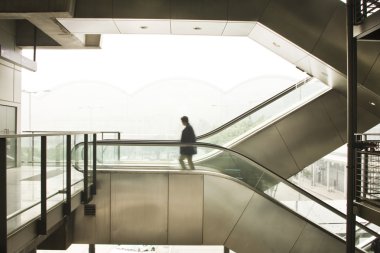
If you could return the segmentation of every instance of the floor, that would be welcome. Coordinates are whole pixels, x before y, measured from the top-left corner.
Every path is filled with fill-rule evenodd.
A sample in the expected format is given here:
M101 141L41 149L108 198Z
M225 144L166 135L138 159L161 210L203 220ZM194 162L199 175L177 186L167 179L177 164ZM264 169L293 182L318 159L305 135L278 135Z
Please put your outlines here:
M171 253L224 253L224 246L166 246L144 245L96 245L96 253L125 253L140 252ZM88 245L80 245L76 244L70 246L68 250L64 251L60 251L40 250L36 251L39 253L64 253L62 252L71 253L88 253ZM229 252L234 253L233 250Z
M8 221L7 228L8 234L27 222L37 217L40 213L40 205L41 183L40 177L41 173L40 166L22 166L14 168L7 169L7 215ZM47 196L50 197L47 202L48 209L65 200L65 193L61 191L65 189L66 181L66 170L65 166L57 164L47 164ZM72 168L72 184L79 183L72 187L72 192L75 192L83 188L83 184L81 181L84 174Z

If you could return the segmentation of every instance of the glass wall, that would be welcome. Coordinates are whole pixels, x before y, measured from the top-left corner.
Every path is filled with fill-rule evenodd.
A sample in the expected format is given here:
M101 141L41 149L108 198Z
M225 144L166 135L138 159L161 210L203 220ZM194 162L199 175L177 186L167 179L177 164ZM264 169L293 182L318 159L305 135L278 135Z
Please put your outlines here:
M187 115L197 134L200 135L210 131L293 85L306 78L307 74L299 70L292 65L247 37L137 35L111 36L103 35L101 50L39 50L39 69L37 73L23 72L23 98L22 130L85 131L118 131L124 133L123 138L134 139L179 139L182 128L180 116ZM25 49L24 54L32 53ZM66 74L62 75L63 68Z

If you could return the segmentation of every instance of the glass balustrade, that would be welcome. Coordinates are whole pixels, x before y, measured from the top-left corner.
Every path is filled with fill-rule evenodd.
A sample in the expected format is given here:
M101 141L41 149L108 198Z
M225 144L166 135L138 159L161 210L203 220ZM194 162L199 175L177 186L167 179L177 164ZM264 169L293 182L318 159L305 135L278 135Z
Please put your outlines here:
M26 224L40 217L41 213L42 191L42 170L46 167L46 206L47 210L51 209L66 200L67 174L67 164L68 160L67 153L67 135L51 134L42 135L32 134L23 134L25 135L0 136L0 138L5 139L6 147L6 195L7 217L7 233L10 234ZM83 190L84 173L75 169L72 165L70 181L71 179L71 193L76 194ZM69 150L75 149L75 146L79 143L83 143L85 134L70 135L72 140ZM84 156L72 157L71 164L81 164L82 168L84 164ZM89 150L88 157L88 166L91 171L93 157L92 150ZM92 173L89 173L88 181L90 186L92 183ZM89 139L88 141L92 141L93 135L88 133ZM41 139L46 137L46 143ZM44 158L43 153L46 154Z
M199 137L198 140L202 142L210 143L222 146L227 147L240 140L269 123L273 121L319 95L328 90L328 86L316 79L312 78L291 88L269 100L263 104L255 108L239 119L231 124L221 129Z

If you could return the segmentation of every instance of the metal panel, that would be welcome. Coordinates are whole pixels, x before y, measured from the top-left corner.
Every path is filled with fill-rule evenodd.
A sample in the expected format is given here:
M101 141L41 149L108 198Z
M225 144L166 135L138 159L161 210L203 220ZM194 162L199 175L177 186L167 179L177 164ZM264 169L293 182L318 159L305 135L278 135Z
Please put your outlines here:
M171 30L170 28L171 26L170 20L142 20L144 19L139 20L127 19L129 20L123 19L124 20L116 19L114 21L120 32L120 33L125 34L170 34Z
M169 177L169 197L168 244L198 245L202 244L203 204L203 175L179 175L171 174Z
M240 143L234 147L231 148L247 156L261 164L265 167L286 178L290 177L299 171L297 165L292 157L276 127L272 126L266 128Z
M316 0L305 0L301 1L297 0L271 0L262 17L258 21L304 49L308 51L311 51L328 23L338 4L343 4L338 1L324 0L314 1Z
M97 193L94 197L94 202L96 205L96 231L99 231L96 234L96 244L106 244L110 243L110 239L111 219L111 197L110 199L111 193L111 187L110 183L111 177L110 173L96 172L98 173L97 178Z
M307 224L304 229L300 237L290 252L293 253L302 253L306 252L311 253L321 253L319 252L330 253L345 252L345 245L344 241L338 239L309 224Z
M11 34L11 35L15 35L15 21L13 20L0 20L0 27L1 33L5 32Z
M228 21L226 25L222 35L227 36L248 36L256 24L256 22L244 22L232 21Z
M365 82L364 81L364 86L371 90L377 94L379 95L380 93L380 87L379 83L380 77L380 54L379 54L377 59L372 68Z
M190 1L186 0L172 0L172 19L184 19L207 20L227 20L228 16L228 0L194 0Z
M86 244L92 244L96 242L96 216L85 216L84 213L84 206L80 205L75 211L72 216L74 221L73 236L73 243Z
M254 21L258 20L264 11L267 6L269 2L269 0L235 0L233 1L229 1L228 6L228 20L245 20Z
M296 216L259 195L257 193L250 201L248 206L229 237L225 245L226 246L236 252L242 253L263 252L289 252L301 233L306 223L306 222Z
M113 0L113 18L128 18L151 19L170 19L171 6L170 5L172 1L170 0L153 0L155 1L147 0Z
M380 123L380 119L379 116L377 116L365 110L360 107L358 107L358 132L361 133L362 133L366 131ZM377 111L379 111L378 108ZM379 113L380 112L376 113L379 114Z
M167 244L168 194L168 174L143 174L121 173L113 173L111 176L111 243L118 244Z
M203 245L224 245L225 241L245 209L254 192L248 188L233 181L215 176L204 176L204 213L203 236Z
M21 71L15 70L14 73L14 97L13 101L17 103L21 103Z
M60 18L58 19L57 19L66 29L73 33L97 34L118 34L120 33L117 27L112 19L92 19L64 18Z
M338 7L326 28L315 47L311 53L320 59L341 72L346 74L346 9L343 3ZM359 41L358 44L358 82L363 83L367 75L373 64L380 49L380 44L371 42Z
M268 28L258 23L253 29L249 36L252 39L268 49L284 58L293 64L308 55L304 50L298 47L294 44Z
M320 39L312 51L314 55L323 61L327 62L327 63L343 73L346 73L346 51L345 16L345 6L342 2L336 10Z
M346 142L347 134L347 130L346 132L347 126L347 102L345 97L338 92L333 90L330 91L330 92L326 94L321 98L321 102L324 106L333 124L337 130L342 141L344 143Z
M358 88L358 101L359 107L369 112L378 117L380 117L380 112L379 108L380 102L380 96L363 86L359 85Z
M14 69L0 64L0 100L13 101L13 75Z
M345 76L336 70L325 63L320 61L320 60L312 56L309 57L310 67L310 71L311 75L317 78L326 84L335 89L338 89L345 94L346 94L346 84L347 84Z
M112 18L112 14L113 8L112 10L112 5L114 1L104 0L76 0L75 13L75 17L80 18Z
M316 100L301 108L276 124L281 136L285 142L300 169L301 169L320 158L329 152L344 144L340 138L338 133L327 113L320 100Z
M210 21L188 20L172 20L171 23L172 34L181 35L213 35L218 36L223 34L223 31L226 26L227 21Z
M366 80L368 75L373 69L377 59L380 54L380 43L378 40L377 42L371 41L358 41L357 50L358 71L357 69L358 77L358 82L363 84Z

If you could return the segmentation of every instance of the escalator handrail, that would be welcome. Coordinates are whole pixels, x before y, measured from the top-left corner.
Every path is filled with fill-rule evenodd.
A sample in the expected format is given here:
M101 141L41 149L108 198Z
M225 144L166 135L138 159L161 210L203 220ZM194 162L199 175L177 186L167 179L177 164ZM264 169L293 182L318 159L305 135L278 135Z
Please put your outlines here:
M218 133L237 122L263 108L269 104L288 94L292 91L304 85L310 81L313 80L313 77L307 77L288 88L256 106L250 109L242 114L231 120L225 123L211 131L204 134L200 135L196 138L198 141L206 138Z
M246 156L234 150L229 149L225 147L220 146L213 144L200 142L192 143L183 143L178 141L162 140L100 140L96 142L96 145L117 145L140 146L177 146L175 147L184 146L192 146L203 147L221 150L225 152L234 154L243 158L249 162L259 166L262 170L271 175L278 178L283 183L312 200L318 204L324 207L347 221L347 216L342 212L334 208L318 198L303 189L292 183L287 180L281 176L265 168L265 167ZM357 226L372 235L378 237L379 234L371 229L356 221L356 226ZM78 143L74 148L78 145L82 143ZM88 144L91 145L91 142Z

